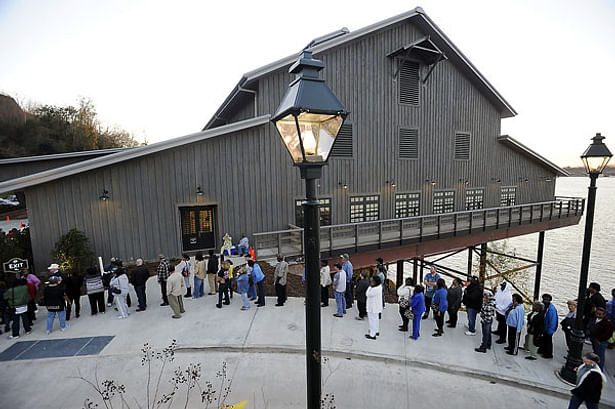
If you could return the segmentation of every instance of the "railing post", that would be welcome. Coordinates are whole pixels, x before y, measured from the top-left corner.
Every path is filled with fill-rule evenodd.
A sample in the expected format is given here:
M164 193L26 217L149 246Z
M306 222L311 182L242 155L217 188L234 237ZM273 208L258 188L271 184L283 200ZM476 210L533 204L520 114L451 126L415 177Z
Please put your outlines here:
M508 221L508 225L509 229L511 227L512 215L512 207L509 207Z
M441 221L441 217L439 214L437 217L437 239L440 239L440 233Z
M486 230L487 216L487 211L485 210L483 210L483 232L487 231Z
M499 207L496 211L497 215L496 213L496 229L499 229L500 221L500 211Z
M379 249L382 248L382 221L380 221L378 222L379 230L379 240L378 247Z
M523 205L521 205L519 209L519 223L517 224L521 225L522 224L523 214Z
M359 225L357 224L355 224L355 251L358 252L359 242L359 237L358 239L359 233L358 235L359 229Z
M567 209L568 207L567 212L567 217L571 216L570 215L570 212L571 202L572 201L568 200Z
M278 249L277 254L281 255L282 254L281 243L281 233L277 233L277 247Z
M553 214L553 212L554 202L551 202L550 205L550 211L549 220L552 220Z
M559 213L558 218L561 219L562 209L563 205L563 201L560 200L559 205Z
M469 217L469 227L468 234L470 235L472 234L473 222L473 216L474 212L470 212Z
M399 221L399 230L400 234L399 235L399 241L401 246L403 243L403 219Z
M423 224L424 218L422 217L418 220L420 220L419 233L419 241L422 242L423 240Z
M456 213L455 212L454 219L454 227L453 236L457 236L457 226L458 216L457 218L458 214Z
M331 256L333 249L333 229L330 225L329 228L329 252Z
M540 220L542 223L543 219L544 209L544 205L545 204L541 205L540 212Z

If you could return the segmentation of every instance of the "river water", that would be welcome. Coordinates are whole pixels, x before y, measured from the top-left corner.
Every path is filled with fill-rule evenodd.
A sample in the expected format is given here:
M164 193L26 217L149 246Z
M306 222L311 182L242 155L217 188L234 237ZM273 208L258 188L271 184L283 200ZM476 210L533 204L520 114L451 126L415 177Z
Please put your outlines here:
M549 292L553 295L555 304L561 314L566 312L566 300L577 298L585 222L585 214L578 225L546 231L541 286L541 293ZM615 289L615 178L599 178L597 182L597 194L588 283L594 281L601 285L601 292L608 301L611 297L611 289ZM590 177L563 177L556 180L556 196L586 197ZM538 233L507 239L508 254L514 251L517 256L535 259L537 251ZM465 271L467 267L467 251L439 262L443 265ZM533 294L535 269L531 267L525 287L529 290L528 296ZM409 265L404 268L406 275L413 268ZM451 280L447 278L447 284Z

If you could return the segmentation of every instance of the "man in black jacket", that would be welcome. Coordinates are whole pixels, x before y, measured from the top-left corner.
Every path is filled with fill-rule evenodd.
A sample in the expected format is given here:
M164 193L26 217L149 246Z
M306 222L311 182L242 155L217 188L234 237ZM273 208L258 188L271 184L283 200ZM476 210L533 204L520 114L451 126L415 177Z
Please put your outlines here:
M131 273L131 282L135 289L137 295L138 301L138 305L137 312L144 311L146 310L147 303L146 302L146 283L150 276L149 272L143 264L143 260L139 258L136 261L136 267Z
M571 396L568 408L573 409L579 408L584 401L588 409L597 408L599 403L603 386L606 380L598 365L600 358L594 353L588 352L583 357L584 364L576 368L577 376L577 384L575 388L571 390Z
M363 320L367 316L366 305L366 291L369 287L369 281L366 277L366 273L364 271L360 271L360 279L357 284L355 290L355 296L357 303L357 307L360 314L355 318L358 320Z
M75 317L78 318L80 317L80 304L81 290L83 283L83 277L76 273L68 273L65 278L65 292L68 298L75 306ZM70 321L71 311L71 305L69 302L66 307L66 321Z
M593 282L589 284L587 291L587 298L584 306L583 317L583 321L586 329L591 321L596 317L595 312L597 308L602 308L606 309L606 302L604 298L600 292L601 288L599 283Z
M217 274L219 269L218 258L215 254L213 250L209 250L209 254L207 268L207 273L208 283L210 288L208 295L215 295L217 287L216 285L217 279Z
M463 304L467 307L468 325L468 331L465 332L466 335L472 336L476 335L475 322L476 324L476 317L482 306L483 292L478 277L474 276L470 279L469 284L465 290L463 297Z

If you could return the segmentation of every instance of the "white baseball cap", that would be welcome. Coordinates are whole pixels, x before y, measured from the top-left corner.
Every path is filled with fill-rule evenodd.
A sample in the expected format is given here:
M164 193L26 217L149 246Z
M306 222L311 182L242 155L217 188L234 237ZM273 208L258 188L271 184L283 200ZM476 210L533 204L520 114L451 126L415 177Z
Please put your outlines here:
M51 264L48 268L48 270L54 270L52 269L59 270L59 265L54 263L55 264Z

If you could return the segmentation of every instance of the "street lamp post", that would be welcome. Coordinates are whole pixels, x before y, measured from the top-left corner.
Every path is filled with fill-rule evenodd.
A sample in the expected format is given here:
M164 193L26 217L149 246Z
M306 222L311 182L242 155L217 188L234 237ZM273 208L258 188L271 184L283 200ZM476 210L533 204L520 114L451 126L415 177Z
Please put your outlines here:
M300 170L301 177L306 182L306 199L302 204L304 215L304 244L306 276L306 359L307 385L307 409L318 409L321 405L321 344L320 311L320 236L319 202L317 196L316 180L320 178L338 133L348 113L338 99L319 76L319 71L325 67L321 61L313 59L311 52L304 50L297 62L290 67L289 72L296 75L272 119L294 163Z
M593 226L594 213L596 194L596 181L598 177L603 171L612 156L612 154L603 142L604 137L597 133L592 142L581 157L583 161L585 168L590 177L590 185L588 189L588 194L585 227L581 269L578 292L577 305L577 309L574 327L571 333L571 345L567 356L565 365L560 369L559 375L566 381L575 384L576 382L576 373L575 369L582 364L582 354L583 344L585 337L583 321L583 314L586 295Z

